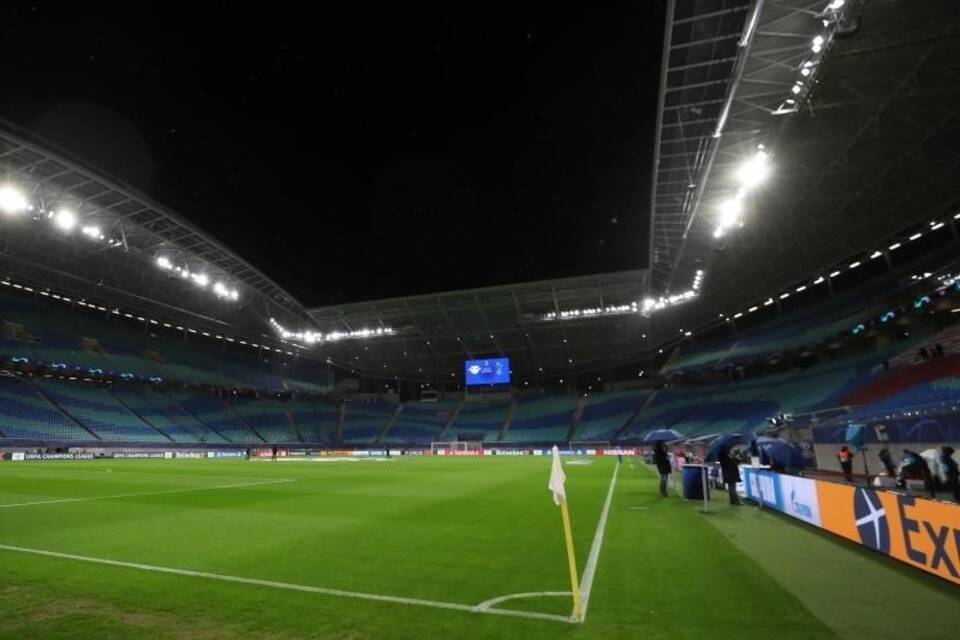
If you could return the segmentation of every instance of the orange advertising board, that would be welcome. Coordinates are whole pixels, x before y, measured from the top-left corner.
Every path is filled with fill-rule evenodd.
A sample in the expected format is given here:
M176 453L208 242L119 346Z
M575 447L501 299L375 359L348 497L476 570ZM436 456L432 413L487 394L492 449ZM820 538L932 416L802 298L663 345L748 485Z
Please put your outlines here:
M888 491L881 491L824 481L816 481L821 524L824 529L960 585L960 505L919 498Z

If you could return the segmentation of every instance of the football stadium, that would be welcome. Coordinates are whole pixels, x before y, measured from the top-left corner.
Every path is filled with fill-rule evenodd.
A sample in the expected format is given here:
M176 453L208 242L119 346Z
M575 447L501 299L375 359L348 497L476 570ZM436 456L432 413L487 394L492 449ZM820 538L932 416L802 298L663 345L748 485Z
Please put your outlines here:
M645 237L632 239L637 267L503 281L364 299L293 294L270 264L317 261L278 248L265 263L235 251L230 225L215 227L18 120L0 122L0 638L702 638L947 639L960 634L960 248L960 8L954 0L665 0L651 29L662 37L648 86L656 117L641 122L653 145L637 150ZM466 231L493 245L512 230L481 224ZM410 263L429 259L429 245L410 241ZM534 241L552 252L553 232L545 226ZM377 263L376 250L355 247L356 260ZM378 270L404 273L405 264L373 264ZM109 157L117 150L88 130ZM443 227L423 232L441 244Z

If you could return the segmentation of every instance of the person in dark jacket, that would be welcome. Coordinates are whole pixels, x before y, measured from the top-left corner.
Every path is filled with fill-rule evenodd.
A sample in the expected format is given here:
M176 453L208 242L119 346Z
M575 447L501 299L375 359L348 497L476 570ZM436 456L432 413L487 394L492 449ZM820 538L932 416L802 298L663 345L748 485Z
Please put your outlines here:
M736 490L736 486L741 480L737 460L731 455L730 448L725 446L719 452L718 459L721 469L724 483L727 485L730 503L732 505L737 505L742 504Z
M658 442L654 444L653 460L660 476L660 482L659 489L662 497L668 497L667 490L668 479L671 472L671 465L666 447L663 442Z
M949 446L942 446L940 456L940 464L945 480L946 488L952 492L954 501L960 504L960 468L953 457L954 449Z
M888 448L882 448L878 455L888 475L892 478L896 478L896 465Z

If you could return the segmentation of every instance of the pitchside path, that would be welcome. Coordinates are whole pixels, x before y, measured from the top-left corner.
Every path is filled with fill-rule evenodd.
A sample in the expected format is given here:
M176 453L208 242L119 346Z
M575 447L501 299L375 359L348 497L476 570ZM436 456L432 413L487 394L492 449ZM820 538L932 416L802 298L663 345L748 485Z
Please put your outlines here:
M775 515L749 508L723 509L705 517L693 504L657 498L654 475L640 465L623 465L613 486L614 460L604 459L565 468L579 566L593 575L586 623L577 626L562 622L570 607L559 515L546 489L549 458L453 459L401 459L385 464L274 465L224 461L142 461L3 464L0 468L0 505L62 501L0 509L0 600L0 637L225 637L415 638L449 636L488 638L745 638L913 638L921 622L924 638L954 637L960 601L951 587ZM538 614L538 618L477 614L472 607L493 600L495 609ZM340 596L339 591L383 596L382 601ZM421 605L418 600L453 604L448 609ZM182 569L173 575L136 566ZM39 555L10 547L79 556ZM503 601L504 595L550 593ZM304 590L278 588L270 583L304 586ZM238 578L223 581L205 574Z

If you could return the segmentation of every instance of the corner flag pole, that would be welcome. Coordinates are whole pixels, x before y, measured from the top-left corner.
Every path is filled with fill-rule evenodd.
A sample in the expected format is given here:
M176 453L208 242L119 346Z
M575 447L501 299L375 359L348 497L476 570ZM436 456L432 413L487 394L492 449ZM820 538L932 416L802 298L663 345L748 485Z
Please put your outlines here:
M573 617L577 620L582 620L582 608L581 595L578 578L572 532L566 500L564 499L560 504L565 536L567 554L569 567L571 586L573 597Z
M552 491L554 502L560 507L562 517L573 599L573 618L578 621L582 620L582 607L581 598L572 533L565 491L565 475L562 468L558 446L553 446L553 456L551 474L548 488Z

